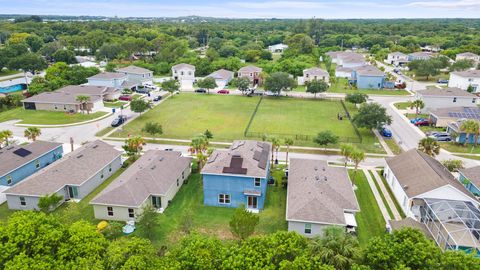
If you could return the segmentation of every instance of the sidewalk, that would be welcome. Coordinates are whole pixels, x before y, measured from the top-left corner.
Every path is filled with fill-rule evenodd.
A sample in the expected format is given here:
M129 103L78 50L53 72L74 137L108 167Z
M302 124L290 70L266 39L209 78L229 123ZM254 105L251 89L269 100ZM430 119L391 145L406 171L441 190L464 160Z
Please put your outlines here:
M392 197L391 199L390 194L384 184L381 178L381 177L376 170L373 170L371 171L386 200L389 206L389 207L393 214L395 220L401 220L402 218L397 209L394 203Z
M368 183L377 202L379 208L386 223L390 220L390 217L381 197L375 185L374 181L371 176L368 170L364 168L365 169L362 169L367 179Z

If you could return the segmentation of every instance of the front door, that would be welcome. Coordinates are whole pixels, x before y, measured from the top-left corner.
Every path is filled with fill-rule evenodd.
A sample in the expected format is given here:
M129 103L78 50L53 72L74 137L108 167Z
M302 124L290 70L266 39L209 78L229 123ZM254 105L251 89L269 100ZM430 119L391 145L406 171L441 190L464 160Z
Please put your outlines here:
M247 207L251 209L256 209L258 208L257 201L258 198L253 196L248 196L247 198L248 202Z
M69 198L78 198L78 188L74 186L68 186L68 192Z
M152 196L152 206L157 209L161 208L162 207L161 204L161 197Z

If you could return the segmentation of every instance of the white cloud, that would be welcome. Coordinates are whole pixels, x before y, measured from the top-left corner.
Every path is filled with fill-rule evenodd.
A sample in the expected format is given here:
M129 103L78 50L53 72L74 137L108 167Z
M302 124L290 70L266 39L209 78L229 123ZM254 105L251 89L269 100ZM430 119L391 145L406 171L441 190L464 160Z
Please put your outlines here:
M480 0L461 0L459 1L423 1L413 2L406 5L408 6L415 7L434 8L438 8L459 9L464 9L479 8L480 10Z
M313 9L324 8L328 6L323 3L316 2L310 1L266 1L264 2L231 2L227 4L234 7L246 8L257 9L268 9L272 10L277 9Z

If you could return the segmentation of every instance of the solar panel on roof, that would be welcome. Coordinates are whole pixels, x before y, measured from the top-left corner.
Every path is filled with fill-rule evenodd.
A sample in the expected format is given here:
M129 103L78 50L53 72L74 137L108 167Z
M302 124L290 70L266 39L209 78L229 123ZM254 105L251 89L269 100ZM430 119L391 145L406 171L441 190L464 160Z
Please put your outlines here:
M21 157L25 157L31 154L33 152L30 152L30 151L23 148L18 148L20 149L15 150L13 153Z

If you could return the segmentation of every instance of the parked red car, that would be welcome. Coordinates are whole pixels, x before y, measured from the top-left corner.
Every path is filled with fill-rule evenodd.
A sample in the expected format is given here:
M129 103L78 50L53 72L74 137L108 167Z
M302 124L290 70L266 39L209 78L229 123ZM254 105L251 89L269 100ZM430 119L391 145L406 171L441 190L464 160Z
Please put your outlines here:
M229 94L229 90L223 89L216 92L219 94Z
M418 121L413 124L416 126L428 126L430 125L430 121L427 119L419 121Z
M128 95L123 95L119 97L119 100L126 101L130 101L132 100L132 96Z

